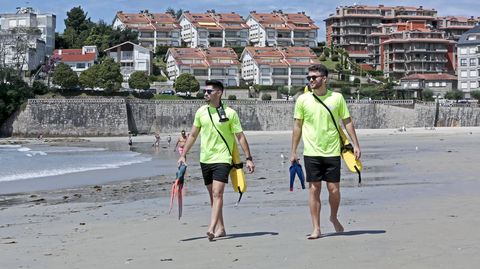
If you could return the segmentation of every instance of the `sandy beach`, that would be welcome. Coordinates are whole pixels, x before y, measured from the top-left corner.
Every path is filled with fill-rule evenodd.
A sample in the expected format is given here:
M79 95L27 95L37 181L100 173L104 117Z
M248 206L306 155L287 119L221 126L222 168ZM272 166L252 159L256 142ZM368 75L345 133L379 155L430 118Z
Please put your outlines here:
M148 175L121 181L103 182L65 188L0 194L0 268L83 268L312 268L316 267L355 268L474 268L480 264L480 236L474 228L480 224L479 166L475 158L480 150L480 127L467 128L407 129L404 133L397 130L358 130L364 168L361 187L357 185L357 176L342 168L342 200L339 217L346 230L337 235L328 220L329 212L327 191L322 189L321 229L325 236L318 240L305 240L312 228L307 205L307 190L301 190L298 180L292 193L288 187L288 164L281 161L280 154L290 155L290 132L246 132L257 168L255 174L247 175L248 189L240 205L234 206L238 196L228 185L226 190L224 212L227 236L212 242L207 241L205 234L209 218L210 207L198 163L198 141L189 157L187 193L184 199L183 217L178 221L176 209L168 215L170 189L174 174ZM121 143L126 137L108 138L83 138L89 146ZM169 160L175 165L177 155L161 147L158 159ZM151 143L151 137L134 137L136 143ZM167 134L161 134L164 143ZM101 173L91 172L99 177Z

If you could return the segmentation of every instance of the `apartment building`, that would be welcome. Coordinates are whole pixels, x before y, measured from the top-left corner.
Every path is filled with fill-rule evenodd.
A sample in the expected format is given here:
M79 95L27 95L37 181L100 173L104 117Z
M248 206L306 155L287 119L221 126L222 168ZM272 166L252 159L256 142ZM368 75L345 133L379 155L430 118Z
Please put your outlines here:
M444 97L446 93L453 90L457 90L457 77L453 75L449 74L414 74L407 76L400 79L400 85L393 87L401 97L406 98L418 98L421 96L421 92L425 89L431 90L435 96Z
M280 10L276 10L271 13L258 13L255 11L251 11L246 21L246 22L250 29L249 34L249 40L251 44L258 47L275 46L300 46L317 47L318 28L315 24L314 21L303 12L295 13L284 13Z
M79 75L82 72L94 65L97 59L98 55L97 46L85 46L80 49L58 49L54 50L54 56L55 62L60 63L64 63L71 67L71 69Z
M156 46L164 46L175 47L181 45L181 35L180 37L181 28L175 18L170 13L151 13L147 10L144 10L139 13L124 13L121 11L117 11L113 24L113 28L125 29L126 28L131 29L138 32L138 38L140 45L154 51Z
M129 80L130 74L136 71L143 71L150 75L152 71L152 63L153 55L152 51L142 46L133 43L129 41L120 44L112 47L105 50L108 56L114 59L114 61L120 64L120 70L123 76L125 82Z
M241 71L242 77L245 81L255 84L264 85L298 86L307 84L306 76L308 68L310 65L319 63L315 54L309 47L246 47L240 58L242 65Z
M211 79L219 80L226 86L239 86L240 82L240 63L237 55L232 48L209 47L207 48L170 48L166 54L167 64L167 72L170 79L176 79L180 74L187 73L193 74L203 88L205 81Z
M351 6L341 6L337 7L335 13L330 15L326 20L326 44L344 48L348 52L351 59L358 63L369 63L370 58L368 46L370 44L369 39L370 35L379 31L378 26L381 24L404 23L410 21L421 21L428 25L432 25L437 17L437 11L433 9L424 9L423 6L415 7L407 7L401 6L389 7L382 5L375 6L357 5Z
M440 30L444 31L446 38L453 40L458 41L461 35L467 31L475 27L480 21L480 17L475 18L472 16L468 18L467 17L451 16L446 16L444 17L438 17L434 22L433 27Z
M476 90L480 90L480 25L466 32L461 36L457 45L458 65L458 82L459 90L464 93L464 98L468 99L471 98L470 92Z
M40 30L40 35L39 39L45 43L45 55L52 55L55 47L55 35L56 19L56 15L51 13L45 13L35 10L31 7L18 7L15 13L0 13L0 30L11 30L17 28L36 28Z
M45 42L41 40L39 31L17 31L14 29L9 29L7 30L0 30L0 67L7 67L23 71L25 74L36 69L45 62L46 52L46 47Z
M183 13L180 19L180 23L182 30L181 34L182 40L187 47L195 48L200 47L243 47L247 45L248 39L248 26L243 18L239 15L233 12L231 13L216 13L215 10L210 10L205 13L191 13L187 11Z
M371 58L370 62L379 70L383 70L385 77L390 77L396 79L415 73L454 73L454 50L455 42L446 39L444 31L434 30L430 30L425 21L410 21L403 23L399 23L383 24L378 27L379 31L370 35L370 50Z

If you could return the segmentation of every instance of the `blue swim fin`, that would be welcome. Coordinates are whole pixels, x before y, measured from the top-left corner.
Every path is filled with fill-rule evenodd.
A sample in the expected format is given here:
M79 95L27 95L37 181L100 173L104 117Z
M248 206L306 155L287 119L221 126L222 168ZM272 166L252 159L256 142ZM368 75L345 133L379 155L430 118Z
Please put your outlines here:
M289 169L290 175L290 191L293 191L293 187L295 178L296 171L295 164L297 162L293 163L292 164Z
M303 189L305 189L305 182L302 166L301 167L300 163L296 162L295 168L296 172L297 175L300 181L302 188Z

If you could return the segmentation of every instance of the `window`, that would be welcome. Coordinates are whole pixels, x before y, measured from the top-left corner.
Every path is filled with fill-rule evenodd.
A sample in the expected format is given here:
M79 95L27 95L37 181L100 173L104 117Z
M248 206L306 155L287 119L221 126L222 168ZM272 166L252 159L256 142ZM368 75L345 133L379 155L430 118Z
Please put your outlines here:
M86 65L84 64L86 63L77 63L76 66L77 69L84 69Z
M477 70L470 70L470 77L477 77Z
M236 80L234 79L229 79L228 81L228 85L231 86L237 86Z
M270 69L268 68L262 68L261 70L261 74L264 75L269 75L270 73Z
M441 82L441 86L444 87L448 86L447 85L447 83L445 82Z
M428 86L431 87L435 86L434 85L434 83L432 82L428 82Z
M477 82L470 82L470 89L476 89L477 87Z
M17 26L17 22L14 20L10 20L9 23L9 27L16 27Z
M262 79L262 83L260 84L265 85L270 85L270 80L268 79Z
M475 58L471 58L470 61L470 66L476 66L476 59Z
M469 54L476 54L476 48L475 47L471 47L470 49L469 47Z
M461 48L460 50L460 54L465 55L467 54L467 48Z
M467 89L468 87L468 83L466 82L462 82L461 85L462 90L463 89Z
M440 86L440 82L435 82L435 87L439 87Z
M463 79L464 78L468 77L468 73L465 69L463 72L462 70L460 75Z
M18 26L26 26L26 20L24 19L18 21Z
M467 59L460 59L460 65L463 66L467 66Z

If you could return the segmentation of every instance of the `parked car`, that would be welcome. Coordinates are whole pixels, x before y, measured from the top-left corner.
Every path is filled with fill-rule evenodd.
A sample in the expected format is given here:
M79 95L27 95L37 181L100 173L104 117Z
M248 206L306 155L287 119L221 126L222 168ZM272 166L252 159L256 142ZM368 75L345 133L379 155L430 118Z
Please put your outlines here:
M173 90L162 90L160 94L167 95L175 95L175 91Z

